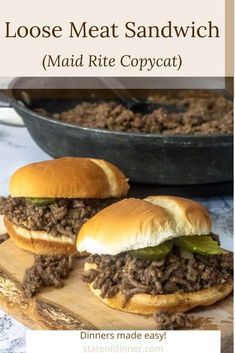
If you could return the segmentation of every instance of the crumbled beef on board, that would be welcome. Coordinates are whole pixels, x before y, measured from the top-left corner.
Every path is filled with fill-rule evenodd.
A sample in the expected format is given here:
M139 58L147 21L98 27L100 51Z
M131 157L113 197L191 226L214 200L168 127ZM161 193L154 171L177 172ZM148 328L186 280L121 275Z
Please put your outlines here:
M155 320L156 324L156 329L159 330L172 330L187 329L191 329L192 327L192 320L190 316L188 314L184 313L179 313L181 312L174 313L163 311L157 311L153 316Z
M0 234L0 245L2 243L9 238L8 234Z
M63 287L63 279L67 278L69 274L73 269L72 264L72 256L65 256L61 255L51 256L43 255L45 256L36 255L33 266L27 269L26 270L24 275L23 282L22 286L24 294L26 298L30 298L39 293L42 287L54 286L55 287Z

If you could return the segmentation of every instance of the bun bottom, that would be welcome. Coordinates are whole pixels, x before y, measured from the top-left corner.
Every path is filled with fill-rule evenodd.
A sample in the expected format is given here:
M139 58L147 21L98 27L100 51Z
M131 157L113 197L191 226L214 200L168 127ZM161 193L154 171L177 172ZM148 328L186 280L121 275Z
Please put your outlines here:
M123 294L119 292L113 298L101 298L100 294L101 290L93 288L93 283L89 284L89 287L93 294L97 296L102 302L112 308L123 311L143 315L152 315L155 311L186 312L198 306L206 306L211 305L221 300L231 293L233 289L233 285L232 282L225 282L225 283L213 286L209 288L200 290L195 292L153 295L145 294L137 294L131 297L125 306L123 307L124 298ZM85 265L85 269L94 268L94 266L86 263Z
M20 248L38 255L55 255L60 254L69 255L75 253L76 251L75 243L68 237L53 237L49 234L45 232L37 231L32 231L16 226L9 221L5 216L4 218L4 223L8 234L15 244Z

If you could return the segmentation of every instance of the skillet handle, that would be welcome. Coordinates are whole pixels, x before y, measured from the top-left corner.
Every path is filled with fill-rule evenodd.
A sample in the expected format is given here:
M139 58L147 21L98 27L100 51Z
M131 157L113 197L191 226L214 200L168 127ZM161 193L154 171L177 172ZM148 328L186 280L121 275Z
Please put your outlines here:
M12 107L10 98L9 97L5 92L3 94L3 91L0 91L0 125L4 125L14 127L23 127L25 126L22 119L20 117L14 110Z
M2 106L0 106L0 125L3 125L13 127L25 127L25 125L23 121L19 116L14 110L12 107Z

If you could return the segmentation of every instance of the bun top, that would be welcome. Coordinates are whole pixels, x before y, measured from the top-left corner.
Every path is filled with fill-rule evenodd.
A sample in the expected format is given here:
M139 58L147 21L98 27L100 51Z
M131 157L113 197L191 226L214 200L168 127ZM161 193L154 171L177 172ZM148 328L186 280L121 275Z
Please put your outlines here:
M50 198L105 198L125 196L129 188L128 181L122 172L115 166L103 160L86 158L77 158L68 157L35 163L27 165L17 170L12 176L10 180L10 193L12 197Z
M170 239L182 236L186 236L208 234L211 232L211 221L207 210L200 204L192 200L171 196L152 196L143 200L130 198L116 203L102 210L84 224L79 233L77 239L77 251L87 251L91 253L115 255L125 251L148 247L156 246Z

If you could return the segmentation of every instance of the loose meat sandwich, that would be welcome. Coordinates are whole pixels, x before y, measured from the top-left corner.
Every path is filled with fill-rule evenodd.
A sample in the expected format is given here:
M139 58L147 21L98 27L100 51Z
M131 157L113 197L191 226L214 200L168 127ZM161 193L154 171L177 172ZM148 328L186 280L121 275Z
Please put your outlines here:
M121 171L113 165L103 160L84 158L62 158L60 159L45 161L24 166L16 171L11 178L10 183L10 196L0 199L0 214L4 214L4 221L8 232L13 241L21 248L40 255L70 254L76 251L75 240L76 236L82 224L91 217L103 208L118 200L126 195L129 187L127 180Z
M207 211L203 206L192 200L170 196L153 196L144 200L136 199L126 199L112 205L101 211L83 225L77 238L77 251L87 251L91 253L85 264L84 281L88 282L92 292L106 304L115 309L146 315L150 315L157 311L174 312L185 312L197 306L210 305L227 296L232 290L232 268L233 264L232 253L221 249L218 237L211 232L211 221Z

